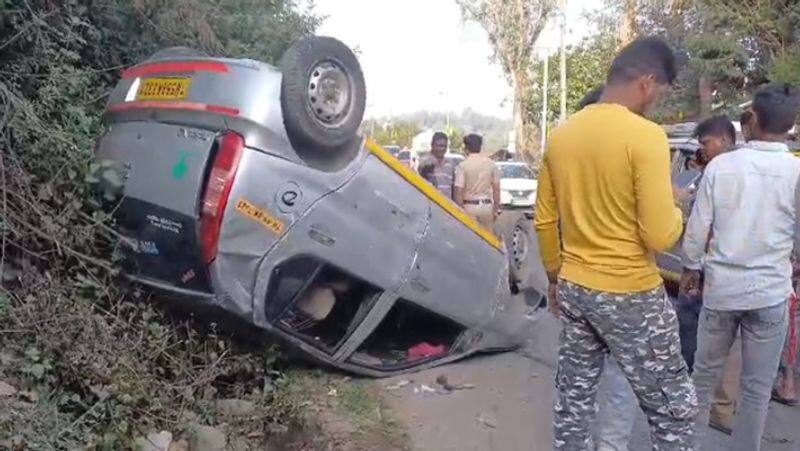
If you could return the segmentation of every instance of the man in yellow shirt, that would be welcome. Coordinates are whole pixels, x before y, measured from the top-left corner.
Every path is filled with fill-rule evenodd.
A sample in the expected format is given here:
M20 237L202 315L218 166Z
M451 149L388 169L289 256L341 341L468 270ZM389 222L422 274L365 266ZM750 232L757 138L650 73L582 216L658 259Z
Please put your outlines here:
M575 114L550 135L539 177L535 223L543 261L551 283L548 297L552 310L560 312L562 325L556 382L557 392L554 410L554 447L559 450L583 450L589 448L591 427L596 411L596 392L606 353L611 353L628 379L650 424L654 450L694 450L692 422L698 408L694 389L681 353L676 314L666 295L654 256L672 246L682 233L682 213L674 204L670 175L670 154L666 134L659 126L643 117L657 102L676 77L675 56L666 44L658 38L641 38L626 46L614 60L600 101Z

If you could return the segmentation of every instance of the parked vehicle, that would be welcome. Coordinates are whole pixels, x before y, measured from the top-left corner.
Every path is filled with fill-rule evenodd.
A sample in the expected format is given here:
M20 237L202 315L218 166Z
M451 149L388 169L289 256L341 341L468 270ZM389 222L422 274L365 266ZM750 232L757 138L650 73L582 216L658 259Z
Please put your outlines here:
M116 227L123 238L124 272L194 310L210 306L260 328L310 359L363 375L384 376L443 364L477 352L518 347L529 325L523 294L544 293L545 287L529 287L530 266L514 260L500 238L485 230L384 149L356 135L365 107L364 79L358 61L348 48L332 38L311 37L301 40L286 51L280 69L254 60L215 58L183 49L168 49L125 71L109 98L105 119L109 127L98 143L98 157L111 161L125 182L123 197L115 209Z
M455 167L465 160L465 158L463 155L456 153L451 153L449 152L445 154L445 159L449 162Z
M399 146L393 145L386 145L382 147L385 149L383 150L385 150L394 157L397 158L399 153L400 153L401 149Z
M696 139L689 136L669 137L671 155L671 168L673 184L683 188L694 189L699 182L700 172L691 165L697 157L697 153L700 147ZM657 256L657 263L669 291L675 294L682 270L682 239L669 250ZM685 223L691 211L692 201L688 200L681 205Z
M498 162L497 165L501 173L501 179L500 183L501 193L501 203L503 207L510 208L533 208L536 200L536 192L538 185L537 179L535 180L533 172L527 164L520 162Z
M410 169L412 168L411 161L411 152L407 150L403 150L398 153L398 154L396 158L406 167Z

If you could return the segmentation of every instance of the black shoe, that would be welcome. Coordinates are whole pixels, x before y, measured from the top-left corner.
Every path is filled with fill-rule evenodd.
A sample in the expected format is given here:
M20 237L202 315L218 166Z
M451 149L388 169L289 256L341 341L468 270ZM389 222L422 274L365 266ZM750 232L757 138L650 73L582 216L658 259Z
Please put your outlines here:
M732 436L732 428L728 426L716 421L712 419L709 422L709 427L730 436L731 434Z

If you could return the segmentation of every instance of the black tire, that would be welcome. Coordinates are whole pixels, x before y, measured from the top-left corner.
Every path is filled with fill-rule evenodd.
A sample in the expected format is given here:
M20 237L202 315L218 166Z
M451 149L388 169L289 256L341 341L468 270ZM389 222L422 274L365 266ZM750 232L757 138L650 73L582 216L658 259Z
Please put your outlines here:
M311 150L329 154L334 153L345 145L353 142L362 120L366 104L366 91L364 78L358 59L345 44L333 38L312 36L301 39L287 50L281 62L282 75L281 100L284 124L291 141L298 151L305 152Z
M530 220L521 215L518 219L514 221L512 226L504 235L504 239L509 260L509 274L511 283L523 286L527 284L532 272L529 254L531 250L531 236L530 231L531 227Z

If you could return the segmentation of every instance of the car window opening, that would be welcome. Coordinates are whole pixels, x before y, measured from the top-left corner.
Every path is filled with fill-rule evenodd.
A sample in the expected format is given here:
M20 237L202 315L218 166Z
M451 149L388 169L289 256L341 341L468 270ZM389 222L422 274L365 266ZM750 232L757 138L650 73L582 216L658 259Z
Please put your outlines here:
M449 319L425 309L408 301L402 299L397 301L379 325L350 358L354 363L377 368L399 368L418 364L422 361L436 359L449 355L454 344L458 338L465 331L465 327Z
M300 258L280 269L271 303L276 306L285 305L277 320L277 326L313 345L332 353L349 335L363 319L380 294L380 290L365 282L341 271L334 267L309 258Z

